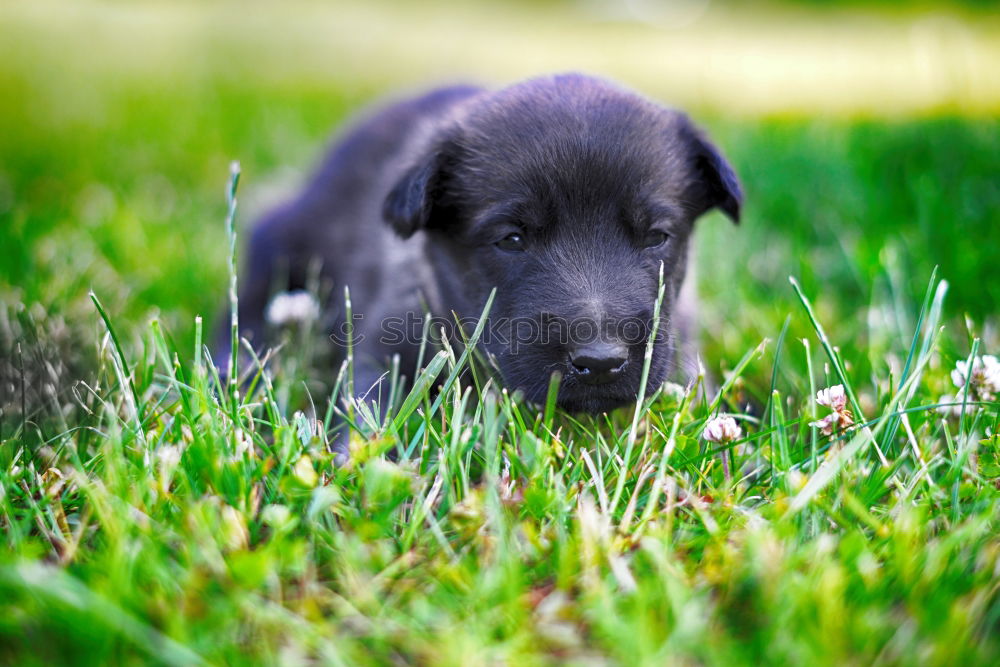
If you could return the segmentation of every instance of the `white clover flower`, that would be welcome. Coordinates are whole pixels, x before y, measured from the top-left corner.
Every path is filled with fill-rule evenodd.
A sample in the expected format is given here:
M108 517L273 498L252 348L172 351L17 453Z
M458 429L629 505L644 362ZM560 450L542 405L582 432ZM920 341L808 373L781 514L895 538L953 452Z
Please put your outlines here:
M972 362L971 375L968 361L961 360L956 363L956 367L951 373L952 380L956 387L963 390L968 383L970 400L991 401L1000 391L1000 361L993 355L976 356Z
M686 388L679 384L667 381L662 386L662 390L664 395L678 401L682 400L686 394Z
M818 427L823 435L831 435L836 431L842 431L854 425L853 415L847 407L847 396L843 385L840 384L820 390L816 395L817 404L832 409L831 413L822 419L810 422L809 426Z
M716 417L708 421L702 433L702 437L709 442L725 444L738 439L742 436L742 430L732 417L725 416L723 417Z
M842 383L834 386L823 389L816 393L816 401L819 405L827 407L837 412L841 412L846 408L847 402L847 397Z
M984 365L986 368L986 380L993 388L993 392L1000 392L1000 361L994 355L985 355L983 358Z
M310 322L318 319L320 310L318 302L309 292L301 290L276 294L267 307L266 318L269 323L276 326L298 322Z
M832 435L834 431L842 431L854 425L853 416L850 411L846 410L842 412L833 412L825 418L810 423L809 425L819 428L822 434L827 436Z

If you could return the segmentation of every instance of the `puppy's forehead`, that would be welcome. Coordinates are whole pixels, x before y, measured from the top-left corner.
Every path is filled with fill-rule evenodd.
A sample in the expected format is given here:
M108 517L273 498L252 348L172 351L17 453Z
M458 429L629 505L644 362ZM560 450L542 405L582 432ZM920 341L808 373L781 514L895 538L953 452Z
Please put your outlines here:
M683 116L635 95L590 77L566 76L529 81L480 98L460 122L465 167L463 175L482 197L502 199L516 192L527 197L541 195L596 199L626 199L641 196L680 197L691 174L688 143L682 140Z

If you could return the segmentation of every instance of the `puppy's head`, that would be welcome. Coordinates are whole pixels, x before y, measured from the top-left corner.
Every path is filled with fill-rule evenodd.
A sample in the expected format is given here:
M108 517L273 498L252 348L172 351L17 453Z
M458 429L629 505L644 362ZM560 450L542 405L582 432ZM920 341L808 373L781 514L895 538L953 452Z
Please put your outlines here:
M533 80L474 98L444 125L387 196L384 211L386 219L402 237L423 233L444 305L467 317L479 314L492 288L498 289L483 344L496 359L505 382L536 402L544 399L552 372L562 373L559 403L570 411L601 412L635 400L652 323L661 263L666 287L659 332L654 343L649 382L654 388L665 379L673 360L672 313L686 269L687 249L695 218L716 207L738 222L742 197L736 176L724 158L684 116L601 81L577 74Z

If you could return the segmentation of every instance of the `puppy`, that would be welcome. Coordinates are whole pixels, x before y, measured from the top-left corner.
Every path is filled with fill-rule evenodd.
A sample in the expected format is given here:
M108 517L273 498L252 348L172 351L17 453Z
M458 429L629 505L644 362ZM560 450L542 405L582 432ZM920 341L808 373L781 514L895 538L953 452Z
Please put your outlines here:
M482 341L507 387L538 403L544 400L553 372L562 376L557 402L568 411L598 413L636 401L662 265L665 286L660 331L654 341L648 386L657 387L680 365L676 352L691 324L691 302L682 293L694 220L715 207L738 223L743 195L732 167L686 116L594 77L571 74L532 79L497 91L464 86L444 88L390 106L364 119L338 141L299 196L260 220L252 233L239 300L241 331L258 347L267 344L265 309L274 291L304 289L309 265L320 262L322 277L338 289L349 285L354 306L355 386L364 393L381 378L392 355L399 355L403 374L415 377L422 317L427 309L442 323L478 318L493 288L496 292ZM328 323L336 334L345 325L340 299L331 299Z

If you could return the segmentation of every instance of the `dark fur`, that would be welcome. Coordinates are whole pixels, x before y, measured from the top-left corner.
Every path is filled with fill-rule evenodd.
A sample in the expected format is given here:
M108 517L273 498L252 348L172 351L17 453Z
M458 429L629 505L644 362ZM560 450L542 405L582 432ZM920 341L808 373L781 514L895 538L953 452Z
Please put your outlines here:
M440 317L479 315L492 288L498 289L490 322L513 318L534 322L546 333L580 318L605 325L628 320L643 323L645 334L651 321L661 260L665 267L664 332L654 347L649 384L658 387L675 364L680 290L686 272L688 243L695 219L716 206L738 222L742 195L734 172L721 155L681 113L667 109L603 81L577 74L534 79L494 92L468 87L445 88L389 107L367 118L339 141L299 197L262 219L253 231L240 303L240 321L255 345L264 345L264 308L276 288L303 288L310 261L321 260L323 276L337 286L350 285L355 309L364 315L355 330L365 338L358 351L358 392L379 378L392 354L400 354L403 373L414 376L416 344L383 344L382 319L422 311L424 302ZM508 387L522 389L529 400L543 400L552 371L563 373L559 403L570 411L601 412L636 400L646 337L629 345L628 361L612 382L586 385L568 358L566 344L554 331L553 340L520 346L516 354L496 340L486 344ZM521 233L528 243L522 253L498 248L495 244L512 232ZM670 240L658 248L641 247L651 228L671 234Z

